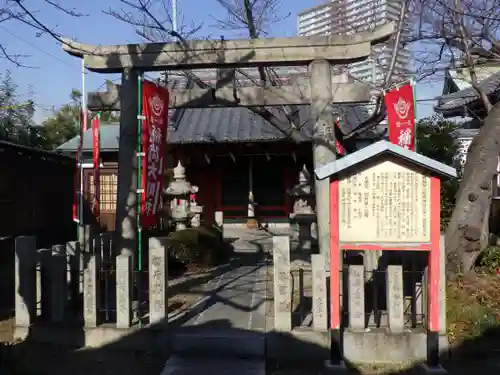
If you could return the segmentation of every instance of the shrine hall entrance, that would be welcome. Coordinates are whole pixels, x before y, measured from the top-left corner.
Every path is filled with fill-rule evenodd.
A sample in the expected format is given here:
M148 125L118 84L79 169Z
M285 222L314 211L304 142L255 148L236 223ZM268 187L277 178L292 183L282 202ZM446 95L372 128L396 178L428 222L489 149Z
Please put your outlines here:
M260 220L281 222L288 219L291 208L290 198L286 192L293 184L292 172L295 168L295 163L291 157L277 155L273 156L259 155L243 155L239 156L221 158L219 162L219 187L216 194L217 210L223 211L225 220L236 222L245 221L249 216L249 196L252 191L255 203L254 208L255 217Z

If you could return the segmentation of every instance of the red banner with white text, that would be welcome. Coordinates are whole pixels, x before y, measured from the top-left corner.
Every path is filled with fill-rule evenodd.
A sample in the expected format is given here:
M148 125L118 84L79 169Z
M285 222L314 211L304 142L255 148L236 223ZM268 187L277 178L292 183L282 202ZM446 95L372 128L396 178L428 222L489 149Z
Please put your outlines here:
M82 161L82 157L83 137L86 125L86 111L82 109L80 112L80 119L79 140L76 158L75 181L75 189L74 200L72 209L73 213L73 221L79 223L81 219L80 214L81 208L80 206L81 202L82 186L81 165Z
M94 217L98 217L100 212L100 113L98 113L92 120L91 124L92 132L93 161L93 168L94 190L94 195L92 205L92 209Z
M169 94L168 90L154 83L144 80L142 88L142 109L144 117L142 124L142 146L145 157L142 162L142 186L143 192L141 200L142 227L146 229L156 224L158 216L162 208L162 201L167 132Z
M410 150L415 151L415 118L414 97L413 86L409 83L391 90L385 94L385 103L387 112L389 133L389 138L390 142Z

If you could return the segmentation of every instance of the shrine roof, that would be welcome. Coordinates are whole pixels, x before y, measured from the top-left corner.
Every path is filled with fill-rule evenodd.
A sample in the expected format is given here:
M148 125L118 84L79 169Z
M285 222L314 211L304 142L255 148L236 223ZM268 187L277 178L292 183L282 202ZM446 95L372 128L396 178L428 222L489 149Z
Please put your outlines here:
M349 170L357 165L384 154L388 154L407 161L430 171L431 172L446 178L453 177L457 177L456 169L452 167L425 156L409 150L384 140L381 140L333 162L324 165L315 169L316 177L321 180Z
M168 131L168 143L173 144L224 143L249 142L264 142L285 140L287 137L263 118L246 108L233 107L235 108L211 108L174 110L171 119ZM370 115L365 106L353 106L343 105L334 107L335 115L340 116L341 132L348 133ZM114 152L118 151L119 123L101 123L101 152ZM309 120L309 106L300 106L299 111L300 124L304 126L300 129L306 141L312 138L313 125ZM57 151L68 152L74 152L78 149L79 136L77 136L56 148ZM84 134L83 151L87 152L92 150L92 135L90 129ZM285 115L275 112L278 117Z
M464 112L464 107L469 106L480 100L477 90L470 86L458 91L444 95L439 98L438 105L434 107L435 111L439 112L448 117L460 115ZM478 82L478 86L489 96L493 103L497 102L500 95L500 72L496 72Z

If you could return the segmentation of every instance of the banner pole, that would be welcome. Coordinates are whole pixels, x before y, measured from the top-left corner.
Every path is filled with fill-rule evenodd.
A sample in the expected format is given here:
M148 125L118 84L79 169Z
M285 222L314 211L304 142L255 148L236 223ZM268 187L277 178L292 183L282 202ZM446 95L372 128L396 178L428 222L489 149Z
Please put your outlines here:
M411 79L411 83L413 90L413 96L414 116L414 151L417 152L417 110L416 91L416 81L414 77Z
M143 121L145 121L142 105L142 93L143 75L142 73L138 75L138 91L137 100L138 104L137 127L138 134L137 145L137 214L137 225L138 239L137 243L138 249L138 259L137 263L138 267L138 292L141 293L140 288L140 282L142 271L142 224L141 220L142 208L143 183L142 178L142 157L145 151L143 150L142 133L142 129ZM138 321L139 328L142 328L142 315L139 310ZM139 303L140 305L140 298Z

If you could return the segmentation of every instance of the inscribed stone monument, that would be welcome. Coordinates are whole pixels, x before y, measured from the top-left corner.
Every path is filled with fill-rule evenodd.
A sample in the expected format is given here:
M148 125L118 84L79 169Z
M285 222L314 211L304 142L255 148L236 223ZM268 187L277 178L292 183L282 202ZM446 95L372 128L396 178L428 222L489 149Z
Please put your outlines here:
M313 326L315 331L326 331L328 327L327 312L328 306L325 263L325 257L321 254L313 254L311 257L312 278L313 298L312 315L313 313Z
M116 259L116 295L117 317L117 322L116 324L117 328L130 328L132 321L132 286L133 288L132 279L132 254L119 254Z
M348 269L349 295L348 302L349 300L349 329L357 331L363 331L365 327L365 295L364 265L350 265Z
M100 259L99 254L95 254L85 253L84 255L86 266L84 270L83 291L84 291L83 295L84 299L83 301L84 307L84 323L86 327L96 327L98 323L99 286L98 288L99 279L98 276Z
M278 331L290 331L292 327L291 320L291 303L292 289L290 257L290 240L288 236L273 236L273 252L274 274L274 328Z
M389 265L387 268L387 304L389 327L390 331L397 333L403 332L404 328L404 309L403 302L404 298L403 281L403 267L398 265Z
M168 282L168 258L166 244L166 238L149 238L149 253L150 275L149 274L150 320L151 324L157 323L167 318L168 310L168 300L167 296Z

